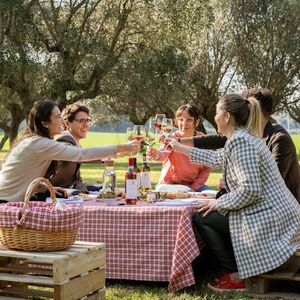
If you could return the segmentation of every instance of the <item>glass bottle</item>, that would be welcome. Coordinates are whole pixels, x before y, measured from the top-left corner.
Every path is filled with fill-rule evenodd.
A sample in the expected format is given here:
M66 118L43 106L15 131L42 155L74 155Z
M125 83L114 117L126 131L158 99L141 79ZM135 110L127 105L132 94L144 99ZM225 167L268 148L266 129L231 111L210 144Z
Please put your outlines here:
M106 161L105 162L105 169L103 173L102 181L103 185L102 190L102 198L104 199L115 198L116 196L116 174L114 168L114 161L112 160L108 160Z
M128 170L125 174L125 200L126 204L131 205L135 205L137 202L138 195L137 194L137 177L136 173L134 169L134 160L131 156L131 158L129 158L129 166Z
M133 159L133 167L135 174L136 172L137 188L137 193L138 199L141 195L140 191L141 189L141 171L139 167L137 165L137 158L135 157L131 158Z
M142 192L146 192L151 191L151 170L146 159L146 155L143 155L143 166L141 170L141 188Z

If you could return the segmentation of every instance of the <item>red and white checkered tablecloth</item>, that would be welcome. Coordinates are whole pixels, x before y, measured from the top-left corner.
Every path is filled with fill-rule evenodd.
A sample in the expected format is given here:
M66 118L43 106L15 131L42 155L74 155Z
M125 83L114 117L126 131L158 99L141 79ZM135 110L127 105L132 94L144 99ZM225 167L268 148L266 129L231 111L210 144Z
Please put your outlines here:
M146 281L169 281L168 291L173 292L181 289L195 283L192 268L191 262L200 254L198 245L191 224L191 217L197 207L179 206L171 206L167 207L163 206L144 205L130 206L109 206L94 202L90 202L84 205L84 220L80 228L77 238L79 240L95 242L104 242L106 246L106 278L115 279L137 280Z

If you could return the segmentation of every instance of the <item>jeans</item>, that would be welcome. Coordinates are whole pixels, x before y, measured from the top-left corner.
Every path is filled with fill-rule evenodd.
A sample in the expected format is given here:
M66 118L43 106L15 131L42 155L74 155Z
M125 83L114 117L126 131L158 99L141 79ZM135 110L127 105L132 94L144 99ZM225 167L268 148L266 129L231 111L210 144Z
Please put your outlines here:
M202 185L202 186L195 191L195 192L199 192L211 189L206 185Z
M196 229L203 239L209 249L215 257L220 267L220 273L224 274L229 273L237 272L237 268L233 250L231 240L229 228L229 224L228 213L225 217L218 212L214 211L209 214L205 217L200 213L198 212L194 214L193 219Z

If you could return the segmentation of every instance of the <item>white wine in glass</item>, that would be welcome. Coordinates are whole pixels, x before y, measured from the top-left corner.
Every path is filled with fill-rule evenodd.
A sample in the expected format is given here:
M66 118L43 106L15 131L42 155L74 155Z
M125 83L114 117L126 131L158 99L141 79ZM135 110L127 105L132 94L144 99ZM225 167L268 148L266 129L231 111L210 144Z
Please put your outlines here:
M134 140L133 135L133 127L128 127L126 133L127 142L128 140L129 142Z
M143 140L145 144L149 147L151 147L155 142L155 134L156 130L154 124L154 120L155 120L152 116L145 125L145 136Z
M162 123L162 132L168 136L172 133L173 129L173 122L172 118L166 118Z

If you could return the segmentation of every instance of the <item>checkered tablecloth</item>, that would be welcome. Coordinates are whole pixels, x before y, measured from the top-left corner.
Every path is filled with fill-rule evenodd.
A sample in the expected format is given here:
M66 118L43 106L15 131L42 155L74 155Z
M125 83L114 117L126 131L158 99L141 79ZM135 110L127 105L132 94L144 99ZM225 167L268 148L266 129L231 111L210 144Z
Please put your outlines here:
M161 207L148 205L140 206L106 206L96 202L84 205L84 220L78 234L77 239L86 241L97 242L104 242L106 246L106 278L115 279L137 280L146 281L169 281L168 291L173 292L181 289L195 283L192 268L191 262L200 254L198 245L191 224L191 217L197 207Z

